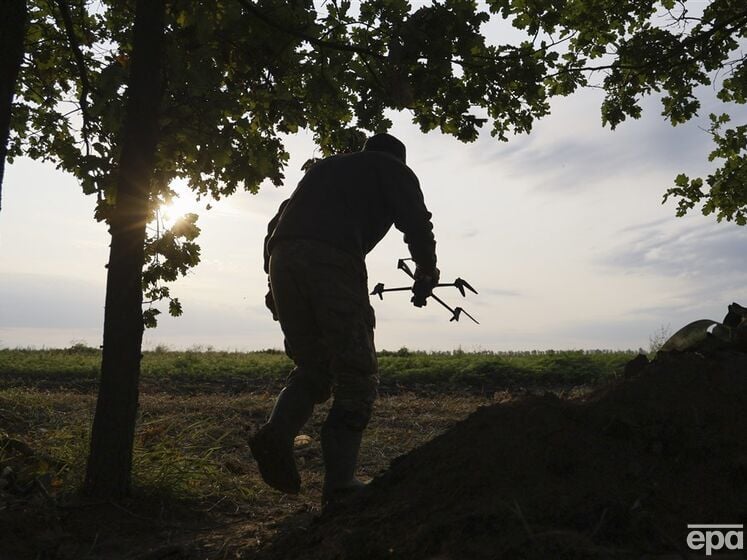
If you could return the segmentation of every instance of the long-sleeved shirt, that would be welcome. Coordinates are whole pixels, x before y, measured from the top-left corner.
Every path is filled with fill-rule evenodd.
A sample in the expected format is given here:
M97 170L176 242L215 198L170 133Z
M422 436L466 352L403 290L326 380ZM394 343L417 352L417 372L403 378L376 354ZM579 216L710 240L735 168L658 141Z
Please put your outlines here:
M418 179L409 167L393 156L377 151L364 151L327 158L313 165L308 171L288 200L283 202L274 218L270 221L264 247L264 270L268 272L269 258L274 244L283 239L313 239L327 243L360 258L362 262L393 225L404 234L404 239L416 264L428 271L436 267L435 241L430 213L426 207Z

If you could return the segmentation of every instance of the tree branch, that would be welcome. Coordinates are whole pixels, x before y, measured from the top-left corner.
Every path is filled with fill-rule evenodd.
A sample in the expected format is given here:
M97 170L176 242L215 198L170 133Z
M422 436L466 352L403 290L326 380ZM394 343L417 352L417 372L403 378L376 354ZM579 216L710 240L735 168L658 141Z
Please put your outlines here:
M692 35L684 39L678 46L679 48L673 49L663 57L657 58L656 63L663 63L674 57L675 54L683 52L688 46L699 43L708 39L716 33L723 30L733 32L747 21L747 10L743 10L731 18L715 26L704 32L697 35ZM569 69L563 69L552 74L548 74L545 78L552 78L570 72L592 72L613 69L636 71L650 67L654 65L654 61L650 61L642 64L621 64L617 62L613 62L605 65L591 66L586 66Z
M91 88L86 67L85 60L80 44L76 35L69 5L66 0L53 0L58 6L64 25L66 35L74 57L75 65L78 71L81 86L79 100L82 116L82 133L86 148L86 155L90 155L89 130L90 132L90 118L88 108L88 98Z
M471 56L469 60L463 59L452 59L451 61L466 67L475 68L482 68L482 65L470 62L473 60L484 60L492 62L501 62L507 60L524 58L527 54L536 54L547 51L556 46L568 41L578 34L576 30L567 35L558 39L552 41L542 47L536 49L530 53L522 53L518 47L512 46L512 52L507 52L498 56L489 56L476 54Z
M265 14L248 0L238 0L242 7L249 13L269 26L277 30L304 40L317 47L332 49L338 51L351 52L372 57L384 61L386 57L362 47L331 41L323 40L296 29L289 29L278 23Z
M0 25L0 182L0 203L2 195L2 186L11 128L11 118L13 109L17 78L24 58L24 42L27 14L27 8L25 0L16 0L3 3L3 13Z
M683 40L682 44L690 42L699 42L710 37L719 31L726 29L733 23L737 23L741 20L747 19L747 9L740 11L732 17L722 22L718 25L713 26L711 29L696 36L692 35Z

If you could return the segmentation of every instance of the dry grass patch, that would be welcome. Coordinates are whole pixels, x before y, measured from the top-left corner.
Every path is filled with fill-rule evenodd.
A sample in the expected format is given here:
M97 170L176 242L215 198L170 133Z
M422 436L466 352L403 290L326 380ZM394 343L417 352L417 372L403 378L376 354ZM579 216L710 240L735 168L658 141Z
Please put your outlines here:
M32 389L7 389L0 392L0 472L8 466L13 472L13 483L0 490L0 518L23 519L29 559L40 541L58 547L57 559L76 558L84 548L89 557L123 558L141 547L191 542L190 549L199 558L232 557L233 551L249 549L270 539L292 513L318 514L323 472L319 435L329 404L318 407L302 433L309 438L295 450L305 486L299 496L284 496L263 484L247 445L247 436L266 420L273 405L275 393L177 395L166 393L141 393L134 451L133 477L136 499L119 510L81 509L76 493L83 479L95 396L72 392L50 392ZM477 396L421 396L407 393L380 397L362 445L360 475L370 479L387 468L391 460L434 437L487 401ZM155 541L135 537L141 529L160 528L166 536ZM26 444L28 452L19 454L10 441ZM118 533L110 527L128 525ZM49 526L57 527L49 537Z

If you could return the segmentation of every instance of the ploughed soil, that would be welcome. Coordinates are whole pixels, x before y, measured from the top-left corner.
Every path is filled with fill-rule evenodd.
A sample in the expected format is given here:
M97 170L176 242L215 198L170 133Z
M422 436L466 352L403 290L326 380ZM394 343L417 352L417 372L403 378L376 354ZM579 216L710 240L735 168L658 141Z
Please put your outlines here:
M627 377L580 399L565 400L553 395L529 396L483 407L432 440L397 459L360 494L316 517L297 516L297 525L257 551L247 551L246 558L285 559L289 558L367 560L390 558L425 559L479 559L686 558L703 556L687 550L687 524L744 523L747 519L747 354L723 351L706 356L695 353L662 353L651 363L628 369ZM744 557L739 552L716 557Z

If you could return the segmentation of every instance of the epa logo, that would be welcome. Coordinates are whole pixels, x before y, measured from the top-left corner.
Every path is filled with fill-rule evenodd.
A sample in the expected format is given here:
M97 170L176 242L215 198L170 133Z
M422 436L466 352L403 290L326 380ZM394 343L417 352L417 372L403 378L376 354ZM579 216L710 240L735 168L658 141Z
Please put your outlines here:
M698 551L705 549L705 555L710 556L715 551L720 551L723 549L730 551L738 551L744 549L744 539L743 524L687 524L689 531L687 538L687 544L690 549Z

